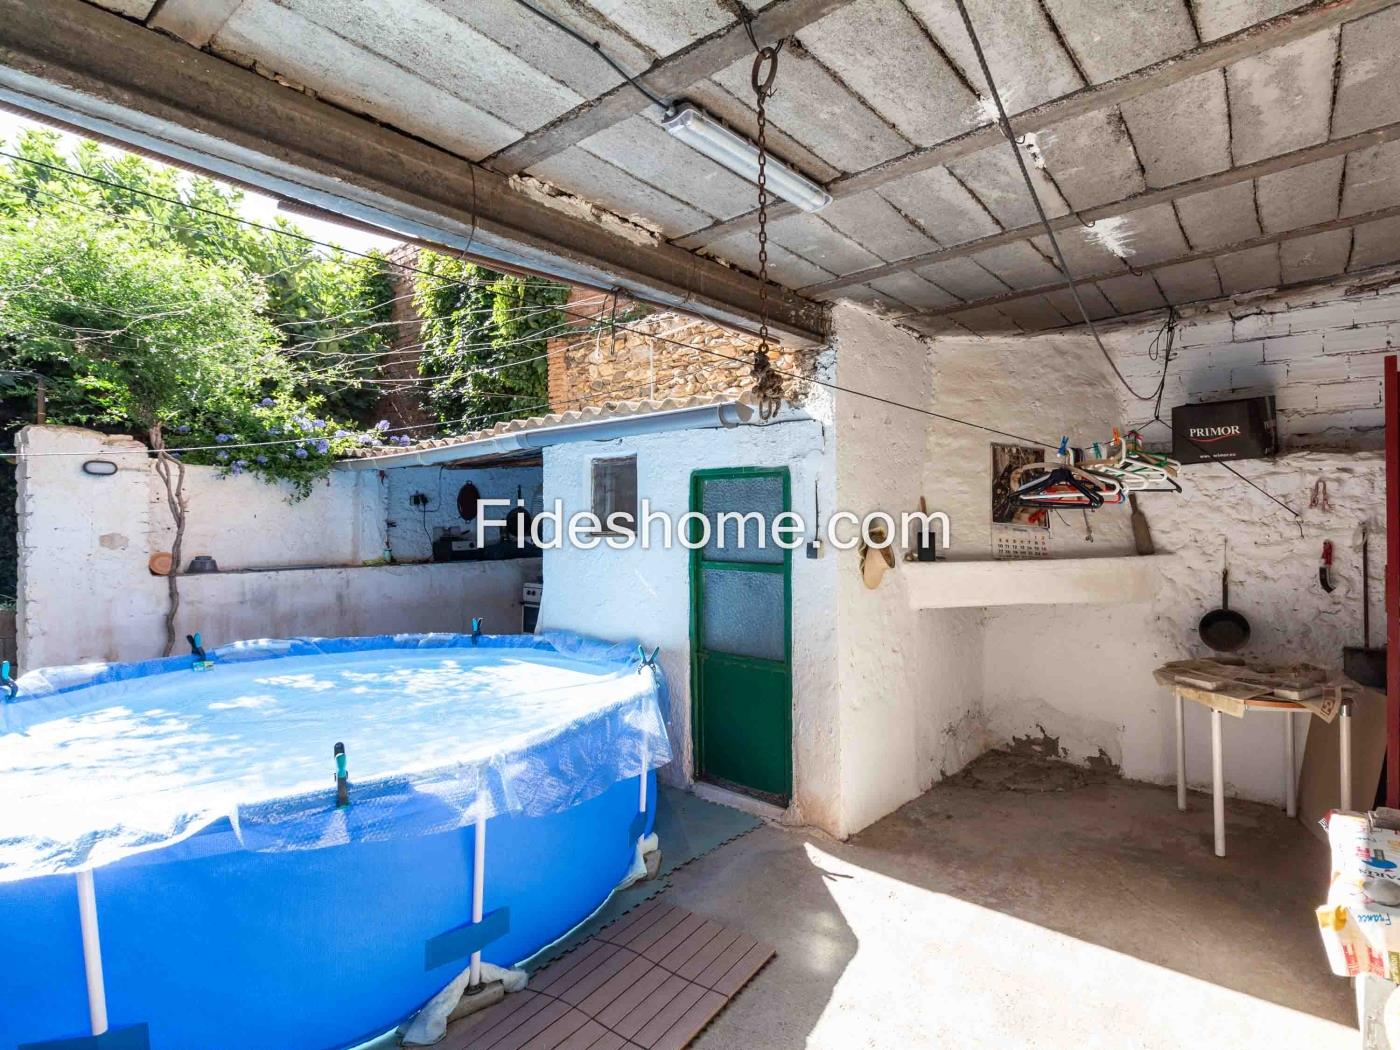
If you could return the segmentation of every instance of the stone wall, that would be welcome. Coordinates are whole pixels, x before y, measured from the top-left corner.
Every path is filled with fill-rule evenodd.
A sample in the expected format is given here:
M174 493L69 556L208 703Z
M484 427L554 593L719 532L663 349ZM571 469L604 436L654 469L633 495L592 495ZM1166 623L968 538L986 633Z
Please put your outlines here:
M599 305L597 293L577 288L567 308L572 314L586 314L595 320L580 319L564 333L549 341L549 399L554 412L617 401L728 393L740 394L752 388L752 360L759 341L754 337L671 312L653 311L625 299L618 301L615 315L611 299ZM780 370L810 376L814 357L812 351L772 345L772 363ZM805 398L807 384L788 382L793 399ZM618 329L609 324L615 316Z
M1162 401L1164 419L1173 405L1274 394L1282 442L1285 448L1380 448L1383 442L1381 379L1384 358L1400 345L1400 271L1389 269L1362 279L1353 278L1295 290L1221 300L1184 308ZM1108 341L1126 377L1140 393L1151 393L1162 374L1162 359L1153 344L1160 322L1147 321L1110 334ZM1137 423L1148 410L1124 395L1126 419ZM1146 431L1149 440L1162 440L1164 430Z

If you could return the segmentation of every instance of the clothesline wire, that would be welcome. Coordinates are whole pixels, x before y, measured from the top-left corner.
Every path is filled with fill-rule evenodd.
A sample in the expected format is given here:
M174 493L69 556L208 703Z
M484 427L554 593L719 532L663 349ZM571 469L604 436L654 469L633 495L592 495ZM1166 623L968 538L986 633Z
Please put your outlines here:
M342 247L299 232L265 224L243 217L72 169L1 150L0 156L185 208L227 221L232 221L316 246L377 262L384 257ZM998 436L1051 449L1058 448L1058 442L1032 438L817 378L780 369L775 365L772 370L776 373L795 380ZM1084 308L1034 188L1018 149L1015 156L1061 263L1062 270L1099 348L1112 369L1132 395L1141 400L1152 400L1157 394L1144 398L1128 385L1108 351ZM715 350L648 333L615 321L609 321L610 326L662 342L739 363L746 363L744 359ZM439 275L410 264L393 260L383 261L405 272L465 287L465 282ZM1222 461L1215 461L1239 479L1262 493L1298 519L1300 514L1259 485ZM962 0L956 0L989 84L994 83ZM1015 140L999 96L992 87L1004 132L1010 133L1013 149ZM562 314L597 323L600 318L560 306ZM1170 428L1169 424L1157 417L1154 421ZM1165 369L1158 394L1166 379Z

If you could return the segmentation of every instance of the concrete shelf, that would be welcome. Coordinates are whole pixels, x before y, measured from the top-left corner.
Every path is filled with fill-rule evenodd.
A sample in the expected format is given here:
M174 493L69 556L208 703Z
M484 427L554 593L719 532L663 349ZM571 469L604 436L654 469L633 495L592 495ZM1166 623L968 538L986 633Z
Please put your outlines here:
M920 609L1046 604L1127 603L1149 600L1157 588L1159 567L1165 556L1123 556L1095 558L1012 560L941 561L934 563L905 562L898 567L905 576L910 608Z

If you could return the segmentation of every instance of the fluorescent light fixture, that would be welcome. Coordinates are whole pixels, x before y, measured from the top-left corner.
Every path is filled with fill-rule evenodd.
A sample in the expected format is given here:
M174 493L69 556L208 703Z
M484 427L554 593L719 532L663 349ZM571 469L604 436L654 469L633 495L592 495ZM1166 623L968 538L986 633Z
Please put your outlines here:
M685 103L671 110L662 120L662 126L679 140L728 169L752 182L758 182L758 150L756 145L692 105ZM772 193L807 212L819 211L831 202L832 198L823 188L774 158L770 154L766 164L766 185Z

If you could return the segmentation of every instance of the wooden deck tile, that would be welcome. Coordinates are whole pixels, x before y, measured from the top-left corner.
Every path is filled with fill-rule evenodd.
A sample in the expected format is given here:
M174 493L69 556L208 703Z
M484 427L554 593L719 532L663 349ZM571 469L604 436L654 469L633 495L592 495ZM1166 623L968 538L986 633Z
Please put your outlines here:
M615 1032L631 1040L670 1003L687 989L699 987L674 975L668 975L666 979L642 1000L612 1027Z
M663 952L660 942L647 951L647 956L655 961L665 969L676 972L698 952L708 945L718 937L728 932L722 925L711 920L706 920L678 944Z
M707 990L703 992L693 1005L654 1040L648 1046L648 1050L680 1050L692 1042L707 1023L723 1009L729 1000L716 992Z
M772 948L714 921L653 900L638 907L572 952L534 973L528 988L479 1013L451 1023L441 1050L683 1050L775 953Z

